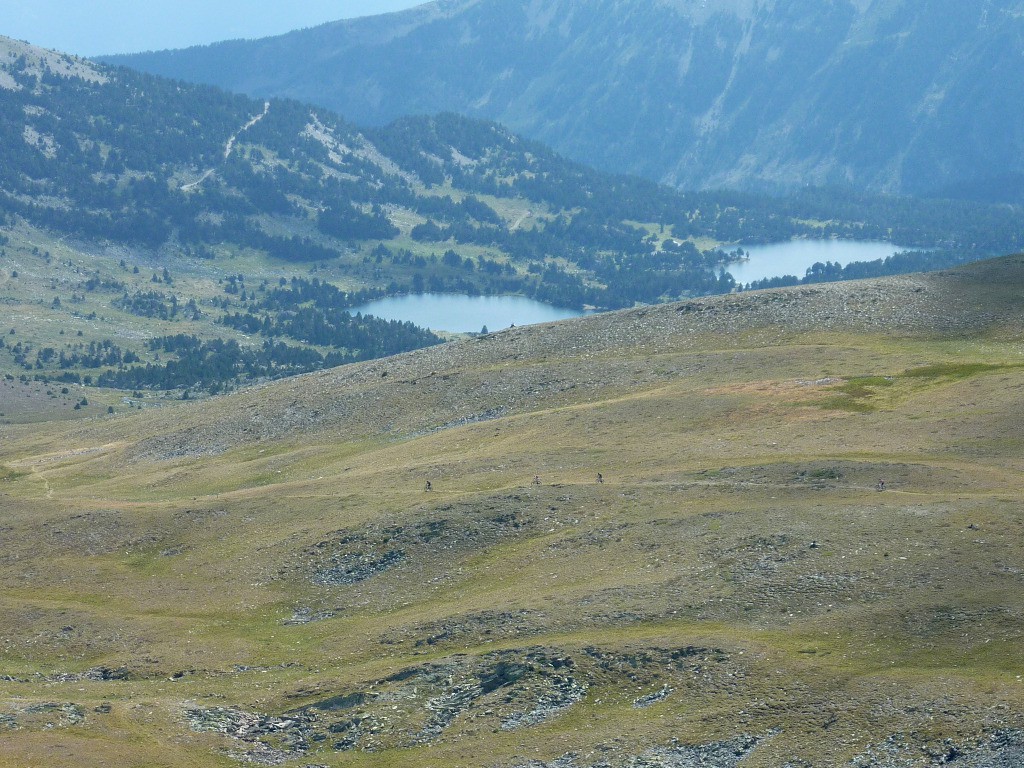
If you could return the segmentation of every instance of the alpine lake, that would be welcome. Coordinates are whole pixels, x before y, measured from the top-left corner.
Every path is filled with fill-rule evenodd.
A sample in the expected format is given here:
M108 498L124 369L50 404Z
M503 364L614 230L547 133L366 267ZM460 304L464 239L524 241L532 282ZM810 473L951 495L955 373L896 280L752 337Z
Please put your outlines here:
M384 298L355 307L349 311L389 320L406 321L437 331L456 333L473 333L498 330L512 326L538 324L582 316L588 312L558 307L520 296L473 296L454 294L423 293ZM833 262L844 266L853 262L883 259L905 249L883 242L824 240L795 240L778 244L741 246L745 255L743 259L728 264L724 267L740 285L771 277L787 275L803 276L807 268L818 262Z

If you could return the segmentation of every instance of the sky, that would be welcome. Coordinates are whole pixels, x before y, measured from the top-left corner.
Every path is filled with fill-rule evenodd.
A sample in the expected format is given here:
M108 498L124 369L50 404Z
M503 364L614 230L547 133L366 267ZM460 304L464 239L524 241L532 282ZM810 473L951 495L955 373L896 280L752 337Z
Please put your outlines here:
M49 48L85 56L185 47L228 39L264 37L340 19L390 12L419 5L427 0L0 0L0 34Z

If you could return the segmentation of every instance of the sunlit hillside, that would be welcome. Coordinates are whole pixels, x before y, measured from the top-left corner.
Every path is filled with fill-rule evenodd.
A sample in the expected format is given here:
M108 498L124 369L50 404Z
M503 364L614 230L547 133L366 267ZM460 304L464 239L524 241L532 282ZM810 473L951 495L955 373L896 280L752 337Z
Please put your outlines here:
M1021 564L1024 349L1023 257L1011 257L950 272L753 293L629 310L494 334L264 385L202 402L61 425L0 426L0 673L0 765L149 766L435 766L559 768L685 766L776 768L1014 766L1024 761Z

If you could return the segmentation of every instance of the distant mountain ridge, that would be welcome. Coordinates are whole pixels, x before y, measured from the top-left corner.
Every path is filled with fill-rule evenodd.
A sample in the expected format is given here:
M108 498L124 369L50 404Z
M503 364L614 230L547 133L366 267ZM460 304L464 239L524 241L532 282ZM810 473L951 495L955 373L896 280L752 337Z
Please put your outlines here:
M287 96L327 106L360 123L385 123L402 115L451 111L496 120L595 167L635 173L686 188L790 189L798 186L837 184L878 191L1016 200L1024 196L1024 102L1011 96L1024 92L1024 3L1019 0L734 0L709 4L700 0L451 0L379 17L338 22L277 37L108 59L154 73L208 83L259 96Z

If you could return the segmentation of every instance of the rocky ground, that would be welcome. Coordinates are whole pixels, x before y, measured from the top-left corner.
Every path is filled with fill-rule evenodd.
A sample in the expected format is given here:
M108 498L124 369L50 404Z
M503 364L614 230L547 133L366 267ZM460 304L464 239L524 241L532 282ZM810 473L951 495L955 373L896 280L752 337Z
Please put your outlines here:
M682 375L699 373L699 369L638 367L633 360L616 360L615 350L628 349L647 357L707 347L709 337L718 340L724 349L776 345L791 335L804 333L855 332L934 337L985 332L1006 324L1016 328L1022 316L1020 307L987 290L992 284L1018 268L1022 257L1011 257L961 272L936 273L732 295L588 316L572 322L517 328L378 361L300 377L292 383L270 385L238 395L245 420L225 415L199 426L176 430L171 416L154 437L140 442L135 450L140 460L218 454L243 441L327 432L340 425L357 435L416 435L596 396L598 392L647 386Z
M518 328L409 355L284 381L221 399L96 421L5 430L0 450L0 765L222 766L236 764L429 768L940 768L1002 768L1021 764L1024 736L1021 471L1024 442L1021 313L1012 275L1024 269L1019 258L954 273L733 296L587 318L544 328Z

